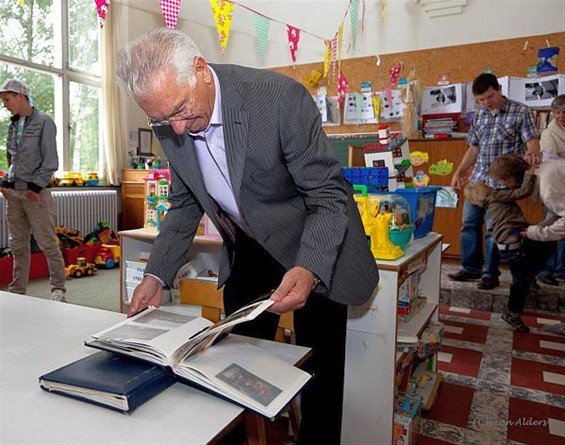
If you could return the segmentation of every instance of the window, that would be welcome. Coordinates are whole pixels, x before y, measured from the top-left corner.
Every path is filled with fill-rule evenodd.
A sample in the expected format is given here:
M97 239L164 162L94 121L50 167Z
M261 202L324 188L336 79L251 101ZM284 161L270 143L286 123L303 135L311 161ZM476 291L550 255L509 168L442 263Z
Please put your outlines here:
M101 85L100 43L101 36L95 4L92 0L25 0L22 6L18 0L0 2L0 23L6 24L0 27L0 84L9 78L19 78L28 84L36 107L53 118L58 130L59 170L64 171L97 172L102 176L104 159L100 145ZM5 144L10 114L3 107L0 111L0 170L7 170Z

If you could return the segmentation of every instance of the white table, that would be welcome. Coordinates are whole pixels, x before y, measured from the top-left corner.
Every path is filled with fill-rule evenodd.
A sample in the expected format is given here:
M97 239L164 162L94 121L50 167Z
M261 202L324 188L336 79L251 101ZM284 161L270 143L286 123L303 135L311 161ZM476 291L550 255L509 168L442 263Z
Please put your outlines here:
M0 291L0 393L0 443L9 445L60 444L167 444L200 445L212 442L221 437L243 418L245 409L183 384L177 383L135 410L130 416L43 391L38 384L38 376L96 351L84 346L84 340L91 334L113 325L125 318L124 314L8 293ZM265 343L271 351L291 362L295 363L308 354L308 348L257 340L258 344Z

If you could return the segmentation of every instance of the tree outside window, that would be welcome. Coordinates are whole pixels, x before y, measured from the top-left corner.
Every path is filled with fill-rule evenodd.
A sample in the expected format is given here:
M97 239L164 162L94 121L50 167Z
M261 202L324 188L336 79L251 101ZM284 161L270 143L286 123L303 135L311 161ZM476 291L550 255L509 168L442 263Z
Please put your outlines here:
M0 2L0 23L6 24L0 28L0 84L9 78L19 78L28 84L36 107L53 118L57 126L60 170L88 172L93 171L103 175L103 158L100 146L101 83L100 44L101 39L95 4L92 0L26 0L22 6L17 0ZM3 107L0 111L0 170L7 170L5 144L10 115Z

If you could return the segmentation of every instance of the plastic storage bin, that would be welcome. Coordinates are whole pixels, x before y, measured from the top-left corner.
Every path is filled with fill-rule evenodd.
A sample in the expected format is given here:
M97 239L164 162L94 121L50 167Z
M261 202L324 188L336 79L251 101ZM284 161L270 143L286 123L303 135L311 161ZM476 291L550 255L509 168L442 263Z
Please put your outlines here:
M413 189L398 189L391 193L397 194L403 196L409 202L411 209L412 222L415 226L414 235L415 239L423 237L427 234L432 231L434 219L435 207L437 192L441 187L435 186L427 186Z

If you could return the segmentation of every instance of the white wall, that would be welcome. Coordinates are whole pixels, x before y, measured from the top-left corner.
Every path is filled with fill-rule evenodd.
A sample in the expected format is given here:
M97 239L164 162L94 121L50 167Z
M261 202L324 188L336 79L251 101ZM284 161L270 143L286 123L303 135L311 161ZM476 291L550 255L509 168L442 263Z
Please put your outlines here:
M468 0L461 14L434 18L427 16L418 0L388 0L387 14L384 23L380 20L381 0L365 0L364 32L359 28L356 52L346 51L351 41L349 17L345 20L343 58L359 57L497 40L565 31L565 0ZM266 59L262 63L257 54L257 45L251 12L236 6L226 52L222 54L209 0L181 0L181 10L177 26L191 35L209 61L219 63L233 63L257 67L273 67L291 65L286 33L286 23L324 38L332 38L337 31L351 0L235 0L277 21L271 22ZM131 40L147 30L157 26L164 26L158 0L114 0L129 7L127 29L122 34ZM303 33L299 47L297 63L302 64L322 61L324 56L323 40ZM128 115L130 128L145 127L145 117L133 102ZM554 45L565 47L565 42L549 42Z
M565 0L468 0L462 14L433 18L428 18L418 0L389 0L384 24L380 19L381 0L365 0L366 9L363 35L359 28L357 49L354 53L347 52L347 46L351 43L349 17L345 21L345 41L343 58L357 57L480 42L565 31ZM232 63L258 67L269 67L291 65L288 49L285 24L290 24L324 38L333 38L351 0L236 0L282 23L271 22L266 60L262 63L257 55L257 47L251 12L236 5L228 46L224 55L221 51L209 0L182 0L180 16L177 27L186 31L197 43L210 61ZM130 0L130 37L135 36L154 26L163 26L158 0ZM322 61L324 53L323 40L303 33L300 43L297 64Z

